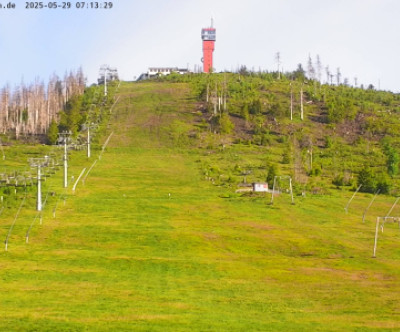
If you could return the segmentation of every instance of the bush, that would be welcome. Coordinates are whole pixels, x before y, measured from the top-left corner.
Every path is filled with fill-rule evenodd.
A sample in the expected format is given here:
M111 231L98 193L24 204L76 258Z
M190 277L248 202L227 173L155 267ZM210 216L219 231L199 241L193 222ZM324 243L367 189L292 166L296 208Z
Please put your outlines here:
M291 160L291 152L289 149L285 151L282 157L282 164L290 164Z
M340 175L338 175L333 178L332 183L333 184L338 187L343 186L344 186L344 177Z
M322 172L321 168L319 166L315 166L309 173L310 176L320 176Z
M277 142L280 143L287 143L288 139L287 136L281 135L283 136L280 136L277 138Z
M389 140L385 140L384 142L383 151L387 158L387 162L386 162L388 174L392 177L398 174L398 171L400 159L398 152L391 145Z
M357 184L362 186L360 190L360 191L365 192L374 193L376 190L376 181L375 176L370 167L364 167L360 172L358 176Z
M273 186L275 176L277 176L277 172L278 174L277 168L275 164L270 164L268 167L268 174L266 180L270 188L274 187Z
M226 134L231 134L234 129L234 125L231 121L228 115L224 114L223 113L219 120L220 130L221 133Z
M379 190L379 193L382 194L389 194L389 193L391 189L391 184L388 178L384 176L381 176L377 181L376 190Z
M325 148L331 148L333 145L333 141L331 137L330 136L326 136L325 139L325 145L324 143Z
M260 146L265 146L270 144L271 142L271 138L269 134L256 134L258 135L253 135L253 143Z
M58 127L57 123L53 120L52 121L50 124L47 135L47 140L48 144L53 145L57 142L58 135L59 131L58 132Z

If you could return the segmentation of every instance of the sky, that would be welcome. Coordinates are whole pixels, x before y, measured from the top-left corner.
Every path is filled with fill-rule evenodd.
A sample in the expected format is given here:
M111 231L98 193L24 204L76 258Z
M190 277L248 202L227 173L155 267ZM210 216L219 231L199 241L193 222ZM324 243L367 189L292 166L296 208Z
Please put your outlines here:
M371 84L380 89L400 92L400 71L398 66L400 19L400 1L394 0L111 0L112 8L90 8L93 2L84 2L89 8L80 9L76 8L78 1L70 1L71 9L26 9L26 1L16 0L0 0L3 7L9 2L15 3L16 9L0 9L0 88L8 83L12 86L19 85L21 81L30 84L38 77L46 83L50 76L55 73L62 78L66 72L82 67L89 85L97 82L100 66L104 64L117 68L121 80L132 81L150 67L180 67L192 69L201 65L202 50L201 29L210 26L212 16L217 36L214 54L214 66L216 71L234 71L244 64L248 69L273 71L277 70L276 53L280 52L281 66L285 72L295 70L300 62L306 70L309 56L315 62L318 54L324 69L328 65L331 72L335 73L339 67L343 79L347 78L350 84L367 85ZM326 80L325 69L321 79ZM44 6L53 1L43 1ZM105 1L97 3L103 6Z

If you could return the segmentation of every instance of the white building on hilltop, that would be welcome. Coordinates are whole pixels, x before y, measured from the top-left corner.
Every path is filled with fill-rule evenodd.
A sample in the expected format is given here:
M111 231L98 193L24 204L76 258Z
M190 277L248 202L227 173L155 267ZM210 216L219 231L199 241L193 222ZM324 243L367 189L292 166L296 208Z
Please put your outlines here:
M147 73L142 73L138 79L139 80L143 80L159 76L165 76L174 73L182 74L186 74L190 72L187 68L169 67L149 67Z
M188 69L184 68L172 67L150 67L147 73L149 77L155 76L158 75L168 75L172 73L175 73L184 74L188 73Z

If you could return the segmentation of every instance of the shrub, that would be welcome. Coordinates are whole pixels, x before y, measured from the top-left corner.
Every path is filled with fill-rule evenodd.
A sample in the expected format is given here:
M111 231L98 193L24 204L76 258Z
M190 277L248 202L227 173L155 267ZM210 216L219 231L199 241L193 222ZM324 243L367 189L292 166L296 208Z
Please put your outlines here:
M57 123L53 120L52 121L50 124L47 135L47 140L48 144L55 144L57 140L59 131L58 132L58 127Z
M371 169L370 167L364 167L360 172L358 176L357 183L357 184L362 186L360 190L364 192L374 193L376 189L376 180L374 174Z
M270 187L272 188L275 176L277 176L278 170L277 172L277 168L275 164L270 164L268 167L268 172L266 180L269 186Z
M332 185L333 183L334 185L339 187L340 186L344 186L344 177L340 175L338 175L334 177L332 181Z
M226 134L231 134L234 129L234 125L231 121L228 115L224 114L223 113L219 120L220 130L221 133Z
M325 148L331 148L333 145L333 141L331 137L330 136L326 136L325 139L325 145L324 143Z
M390 181L387 177L383 176L381 176L377 181L376 190L379 190L379 193L382 194L387 194L389 193L391 189L391 185Z
M289 149L285 151L282 157L282 164L290 164L291 160L291 153Z

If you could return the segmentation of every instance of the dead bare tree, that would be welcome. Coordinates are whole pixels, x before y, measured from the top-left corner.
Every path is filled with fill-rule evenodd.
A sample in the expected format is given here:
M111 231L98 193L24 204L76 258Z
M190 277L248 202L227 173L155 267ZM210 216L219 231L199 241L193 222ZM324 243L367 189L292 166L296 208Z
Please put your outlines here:
M8 84L0 90L0 132L4 134L8 132L14 132L17 139L22 135L36 135L45 134L53 120L58 122L59 118L59 112L63 110L71 96L83 94L85 87L85 79L81 67L76 73L72 72L66 74L63 81L56 75L51 76L46 87L43 81L38 78L31 84L27 86L23 81L11 92Z

